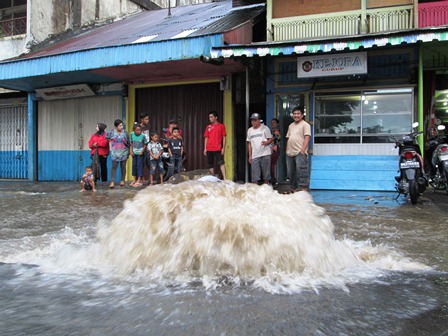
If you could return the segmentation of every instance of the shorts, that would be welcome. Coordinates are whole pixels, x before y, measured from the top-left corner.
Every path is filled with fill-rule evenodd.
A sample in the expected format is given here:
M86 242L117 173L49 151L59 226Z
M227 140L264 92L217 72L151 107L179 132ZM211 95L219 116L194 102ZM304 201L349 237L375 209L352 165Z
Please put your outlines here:
M149 163L150 174L152 175L155 174L157 168L159 174L164 174L165 172L163 166L163 162L161 157L160 156L157 160L153 159L150 160Z
M89 182L85 182L84 185L84 189L87 190L92 190L92 187L90 183Z
M215 164L215 160L218 165L223 165L224 163L224 158L221 152L222 151L208 151L206 152L207 156L207 167L209 168L213 168Z

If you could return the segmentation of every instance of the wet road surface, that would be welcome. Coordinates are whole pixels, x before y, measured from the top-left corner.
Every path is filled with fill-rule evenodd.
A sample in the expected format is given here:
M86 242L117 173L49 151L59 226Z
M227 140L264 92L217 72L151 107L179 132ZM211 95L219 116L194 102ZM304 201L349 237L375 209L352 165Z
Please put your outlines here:
M349 240L355 250L359 243L362 259L381 258L381 267L365 268L361 277L356 272L333 277L333 284L303 286L289 294L281 294L252 285L253 279L233 280L222 279L218 286L207 290L200 280L161 282L144 272L122 276L93 267L92 256L84 253L83 247L95 245L98 219L111 221L122 211L125 201L133 198L137 191L129 187L110 189L100 186L97 195L78 192L78 185L70 183L37 183L0 181L0 195L2 219L0 229L0 331L4 335L276 335L448 335L448 254L447 250L448 226L445 193L426 191L415 207L401 197L397 201L394 193L310 191L315 203L324 208L334 224L334 235L337 240ZM90 267L81 268L84 262Z

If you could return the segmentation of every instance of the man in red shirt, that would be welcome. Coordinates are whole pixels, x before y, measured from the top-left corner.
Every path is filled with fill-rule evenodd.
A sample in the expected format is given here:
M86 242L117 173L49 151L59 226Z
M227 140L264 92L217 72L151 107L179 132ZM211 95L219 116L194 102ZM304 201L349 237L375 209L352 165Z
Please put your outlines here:
M206 128L204 134L205 140L205 144L204 155L207 156L207 164L211 174L214 175L214 168L215 162L219 165L223 178L226 179L226 173L224 163L224 156L226 137L226 130L223 124L218 122L218 117L217 112L213 111L209 113L209 117L210 123Z

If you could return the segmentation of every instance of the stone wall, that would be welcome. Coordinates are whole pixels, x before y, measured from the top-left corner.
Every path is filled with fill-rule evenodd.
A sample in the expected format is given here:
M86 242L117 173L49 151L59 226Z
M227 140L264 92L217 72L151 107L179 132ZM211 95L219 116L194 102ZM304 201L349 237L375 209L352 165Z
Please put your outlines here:
M105 21L110 20L137 13L143 10L138 5L129 0L50 0L50 5L48 0L33 0L28 12L29 32L29 37L27 42L35 43L39 43L45 40L50 36L59 34L63 32Z

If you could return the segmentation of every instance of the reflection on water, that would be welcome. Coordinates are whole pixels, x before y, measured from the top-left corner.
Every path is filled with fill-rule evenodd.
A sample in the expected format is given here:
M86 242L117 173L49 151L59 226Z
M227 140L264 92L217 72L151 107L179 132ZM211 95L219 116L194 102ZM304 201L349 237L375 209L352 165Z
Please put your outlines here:
M4 335L171 334L182 335L241 334L386 335L433 334L422 332L420 325L431 326L431 332L441 331L448 316L446 309L448 283L445 245L442 240L448 238L444 217L428 202L416 207L389 202L388 196L375 197L376 204L370 196L349 195L355 202L343 202L344 195L340 193L336 199L316 192L281 195L266 187L226 183L188 183L145 188L136 195L134 189L100 190L97 195L77 192L77 187L58 187L47 190L2 190L0 209L4 215L0 233L0 297L2 301L0 329Z

